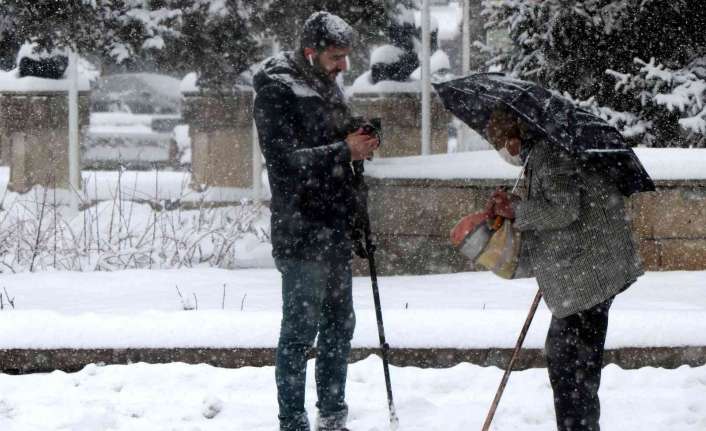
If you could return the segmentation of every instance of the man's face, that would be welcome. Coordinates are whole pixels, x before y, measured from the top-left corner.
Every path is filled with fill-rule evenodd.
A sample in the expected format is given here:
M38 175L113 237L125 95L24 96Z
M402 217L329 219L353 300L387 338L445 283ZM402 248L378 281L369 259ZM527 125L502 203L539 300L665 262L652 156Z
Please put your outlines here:
M305 48L304 53L307 58L311 56L316 67L317 67L334 82L339 73L346 71L348 68L347 57L351 52L353 48L342 48L331 46L320 52L310 48Z

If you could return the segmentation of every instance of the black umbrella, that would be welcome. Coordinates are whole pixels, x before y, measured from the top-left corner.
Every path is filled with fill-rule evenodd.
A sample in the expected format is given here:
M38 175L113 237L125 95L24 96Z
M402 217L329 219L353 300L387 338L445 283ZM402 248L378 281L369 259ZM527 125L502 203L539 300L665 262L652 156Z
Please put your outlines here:
M433 84L443 103L448 110L470 127L485 136L486 126L492 113L500 107L512 112L526 124L532 132L559 146L575 156L587 166L601 171L612 178L625 196L638 192L655 190L654 183L631 148L627 146L620 132L601 118L576 106L569 100L557 95L534 83L513 78L501 73L478 73L461 78Z

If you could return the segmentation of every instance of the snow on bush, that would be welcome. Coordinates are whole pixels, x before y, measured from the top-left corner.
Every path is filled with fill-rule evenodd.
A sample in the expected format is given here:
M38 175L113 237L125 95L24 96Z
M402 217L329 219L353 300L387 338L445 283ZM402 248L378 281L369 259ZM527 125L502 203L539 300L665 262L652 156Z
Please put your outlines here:
M389 64L397 62L404 52L401 48L391 45L384 45L371 50L370 63L373 64L380 63L385 64Z
M258 202L242 201L239 206L215 207L197 203L193 209L168 209L165 202L150 202L140 203L121 195L88 207L71 216L66 207L54 205L54 199L47 190L36 189L24 195L12 195L6 198L0 211L0 271L12 273L37 270L106 271L143 268L178 268L200 266L231 268L239 266L237 250L252 249L253 243L264 244L269 243L269 209ZM247 245L237 244L243 240Z

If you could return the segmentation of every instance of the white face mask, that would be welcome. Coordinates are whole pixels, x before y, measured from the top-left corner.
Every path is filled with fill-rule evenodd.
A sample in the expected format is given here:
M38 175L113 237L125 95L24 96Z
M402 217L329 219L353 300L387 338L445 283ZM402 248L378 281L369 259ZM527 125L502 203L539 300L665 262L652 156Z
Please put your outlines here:
M502 147L498 152L502 159L506 161L508 163L512 165L518 166L522 166L522 161L519 155L519 154L514 156L510 154L506 147Z

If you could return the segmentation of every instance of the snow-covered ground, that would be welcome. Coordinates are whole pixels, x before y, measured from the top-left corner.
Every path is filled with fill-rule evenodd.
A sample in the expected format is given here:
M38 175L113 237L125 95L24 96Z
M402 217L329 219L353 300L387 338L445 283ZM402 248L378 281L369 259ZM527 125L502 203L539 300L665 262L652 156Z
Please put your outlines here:
M107 347L275 347L279 329L281 300L279 273L274 269L219 270L215 269L189 269L185 270L140 270L105 272L55 272L8 274L0 275L0 292L14 299L15 310L0 312L0 348ZM485 272L441 275L384 277L379 280L388 342L395 347L512 347L537 288L534 279L507 281ZM706 341L706 272L650 272L615 300L606 347L641 346L703 346ZM369 279L358 277L354 279L354 301L357 312L357 324L353 345L363 347L378 346L374 311ZM550 317L550 312L542 304L525 342L526 347L542 348Z
M275 270L238 270L192 269L184 270L93 272L84 273L54 272L0 275L0 286L16 303L16 309L0 311L0 347L275 346L280 316L279 277ZM129 365L87 366L78 373L57 372L19 376L0 375L0 431L226 431L261 431L277 429L276 398L273 367L224 369L203 365L138 363ZM388 340L394 347L446 346L453 347L512 346L537 285L532 280L504 281L486 272L427 276L380 277L380 285ZM610 364L604 370L601 390L603 431L706 431L706 366L694 368L625 370ZM614 302L607 346L706 345L706 272L650 272ZM463 431L480 429L503 371L464 363L448 369L390 368L401 431ZM494 430L543 431L553 429L552 395L544 368L513 372L493 425ZM351 365L347 388L352 431L387 431L387 411L381 361L375 356ZM358 320L354 342L358 346L378 345L368 278L354 279L354 297ZM525 345L541 348L550 313L541 305ZM307 407L313 421L315 397L313 362L309 362ZM198 298L198 310L185 311L176 285L184 298Z
M172 201L180 201L186 203L213 202L237 202L242 199L251 199L255 197L262 199L269 199L270 195L268 185L259 195L255 195L252 188L230 188L210 187L203 191L197 191L192 188L192 178L190 173L186 171L124 171L120 173L116 171L89 171L85 170L81 172L83 183L82 198L88 201L105 200L113 200L120 194L125 200ZM8 196L7 189L10 172L10 168L3 165L0 169L0 196ZM42 191L38 190L34 195L30 192L20 196L30 200L36 195L36 201L41 202ZM266 175L262 175L266 185Z
M59 372L21 376L0 375L0 429L7 431L227 431L269 431L277 429L277 410L273 367L221 369L205 365L188 365L177 363L154 365L140 363L127 366L89 366L75 375ZM600 394L602 401L602 430L607 431L700 431L706 429L706 367L666 370L650 368L624 370L610 364L604 370ZM448 369L391 368L391 376L401 431L463 431L480 429L501 376L501 370L465 364ZM555 429L551 392L544 368L512 373L491 430L543 431ZM381 362L376 356L351 365L347 386L347 399L350 409L349 428L356 431L381 431L389 429ZM315 414L315 388L313 380L313 362L309 361L307 406L312 422Z
M0 348L65 347L275 346L280 318L279 274L273 269L224 270L198 269L182 270L141 270L106 272L49 272L0 275L0 291L14 300L16 309L0 311ZM273 367L227 369L178 363L149 365L139 364L103 366L89 365L77 373L56 372L21 376L0 375L0 431L217 431L224 430L253 431L276 430L276 398ZM533 280L504 281L486 272L425 276L380 277L380 284L388 341L395 347L509 347L513 344L537 285ZM706 429L706 366L694 368L624 370L611 364L605 368L601 387L603 431L701 431ZM647 274L614 302L607 347L706 345L706 272L663 272ZM462 431L479 429L503 371L464 363L449 369L391 368L393 388L403 431ZM494 422L493 430L543 431L553 429L552 397L544 368L513 373ZM384 383L380 359L373 357L351 365L347 388L352 431L388 430ZM377 334L368 278L354 279L354 299L357 311L356 346L377 346ZM536 348L542 345L550 315L542 305L524 345ZM313 421L314 410L313 362L309 363L307 406ZM199 310L183 310L197 305Z

